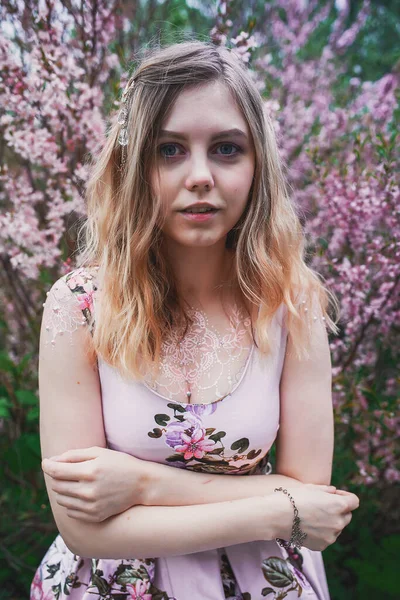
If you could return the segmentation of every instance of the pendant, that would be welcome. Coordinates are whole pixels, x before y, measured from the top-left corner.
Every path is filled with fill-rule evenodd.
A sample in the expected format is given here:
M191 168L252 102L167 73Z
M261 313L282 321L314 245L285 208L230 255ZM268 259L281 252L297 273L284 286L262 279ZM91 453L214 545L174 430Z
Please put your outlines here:
M118 137L118 141L121 146L125 146L128 144L128 140L127 131L126 127L122 129L121 130Z
M126 108L122 108L118 116L118 121L117 119L118 124L123 125L124 125L126 120L127 120L128 114L127 110Z

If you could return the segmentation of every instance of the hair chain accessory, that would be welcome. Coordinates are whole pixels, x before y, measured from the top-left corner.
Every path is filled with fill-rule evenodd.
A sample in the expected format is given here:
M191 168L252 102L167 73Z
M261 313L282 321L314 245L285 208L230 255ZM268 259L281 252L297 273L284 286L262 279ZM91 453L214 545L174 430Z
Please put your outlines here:
M131 96L133 88L135 78L131 77L126 85L121 98L121 104L122 106L118 115L117 121L121 128L118 137L118 142L121 147L121 161L120 170L123 171L126 161L126 147L128 143L127 125L129 113L128 108L128 102Z
M287 489L281 487L275 488L274 492L281 491L286 494L289 498L293 506L294 510L294 517L291 536L290 541L288 542L280 538L276 538L277 543L282 547L287 549L291 547L294 548L296 547L300 549L304 541L307 536L307 534L300 529L300 518L298 515L298 511L295 505L293 497L288 493Z

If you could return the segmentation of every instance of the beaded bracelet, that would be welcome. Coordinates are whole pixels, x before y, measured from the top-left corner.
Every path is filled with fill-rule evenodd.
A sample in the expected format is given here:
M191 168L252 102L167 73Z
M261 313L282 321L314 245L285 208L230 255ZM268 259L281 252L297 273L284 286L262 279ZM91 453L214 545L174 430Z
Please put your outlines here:
M307 536L307 534L300 529L300 518L298 515L298 511L295 505L293 497L288 493L287 489L281 487L275 488L274 492L281 491L286 494L289 498L293 506L294 510L294 517L291 537L289 542L286 541L280 538L276 538L277 543L282 547L287 549L291 547L294 548L296 547L300 549L304 541Z

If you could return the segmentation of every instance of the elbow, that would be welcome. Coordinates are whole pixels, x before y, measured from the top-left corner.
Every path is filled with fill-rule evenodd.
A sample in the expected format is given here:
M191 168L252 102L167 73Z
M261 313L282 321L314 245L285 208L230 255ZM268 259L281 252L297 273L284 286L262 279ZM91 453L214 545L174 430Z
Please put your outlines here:
M97 537L95 528L91 527L90 528L82 527L81 531L74 531L73 534L69 534L68 540L64 540L67 546L74 554L84 558L91 558L95 559L108 558L101 551L100 545L96 543ZM88 525L88 523L84 523L84 525Z
M77 544L72 540L61 533L61 537L62 537L67 547L71 552L73 554L78 556L83 557L85 556L85 552L82 551L82 549L79 544Z
M104 527L108 520L101 522L91 522L76 520L76 524L68 529L65 536L61 534L67 546L73 554L84 558L99 559L104 559L119 558L119 556L114 556L110 544L109 537Z
M93 553L95 544L92 543L95 538L95 532L93 528L93 524L69 518L68 524L64 523L57 524L59 532L67 547L73 554L81 557L92 558L97 558ZM90 531L86 528L90 524Z
M79 543L79 540L75 539L75 537L69 527L68 530L64 527L58 525L58 530L60 535L68 549L75 555L84 556L84 553L82 553L82 549Z

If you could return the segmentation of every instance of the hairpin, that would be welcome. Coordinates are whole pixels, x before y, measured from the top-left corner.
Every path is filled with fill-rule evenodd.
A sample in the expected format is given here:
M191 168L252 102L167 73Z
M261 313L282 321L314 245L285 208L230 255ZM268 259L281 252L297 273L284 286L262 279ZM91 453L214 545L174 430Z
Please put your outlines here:
M121 98L121 102L122 106L117 119L118 124L122 126L118 136L118 142L121 147L121 161L120 170L123 171L126 161L126 147L128 143L127 125L129 113L128 112L127 104L131 96L131 93L133 89L134 79L135 78L131 77L126 85Z

